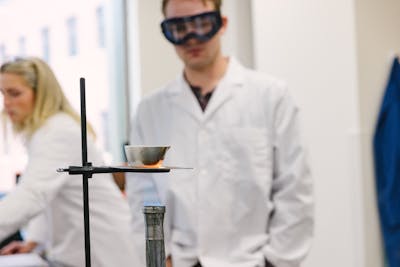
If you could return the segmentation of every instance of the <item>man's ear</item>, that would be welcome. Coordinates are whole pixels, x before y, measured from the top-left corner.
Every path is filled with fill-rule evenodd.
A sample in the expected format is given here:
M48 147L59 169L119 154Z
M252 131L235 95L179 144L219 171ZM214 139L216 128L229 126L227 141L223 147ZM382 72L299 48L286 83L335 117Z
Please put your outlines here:
M220 32L223 33L225 32L228 26L228 20L227 16L221 16L222 22L222 28L221 26Z

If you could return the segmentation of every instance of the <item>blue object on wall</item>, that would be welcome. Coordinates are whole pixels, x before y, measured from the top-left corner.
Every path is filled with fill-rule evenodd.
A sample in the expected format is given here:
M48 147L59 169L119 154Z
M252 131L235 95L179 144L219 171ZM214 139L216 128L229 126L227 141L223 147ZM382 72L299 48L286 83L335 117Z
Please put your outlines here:
M400 68L399 59L395 57L392 67L379 115L373 142L378 205L387 261L389 267L400 267Z

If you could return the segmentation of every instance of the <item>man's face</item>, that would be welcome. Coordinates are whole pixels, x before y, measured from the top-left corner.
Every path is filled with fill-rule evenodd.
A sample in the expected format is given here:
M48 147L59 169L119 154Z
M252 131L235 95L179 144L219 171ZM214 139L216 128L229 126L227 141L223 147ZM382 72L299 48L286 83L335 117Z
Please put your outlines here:
M220 52L220 35L224 32L226 25L226 18L223 18L222 28L208 41L201 41L195 38L191 38L183 44L174 46L177 53L184 63L187 68L198 70L203 69L212 64ZM212 11L216 11L212 1L206 1L206 5L200 0L170 0L165 9L166 19L180 17L184 17L196 15Z

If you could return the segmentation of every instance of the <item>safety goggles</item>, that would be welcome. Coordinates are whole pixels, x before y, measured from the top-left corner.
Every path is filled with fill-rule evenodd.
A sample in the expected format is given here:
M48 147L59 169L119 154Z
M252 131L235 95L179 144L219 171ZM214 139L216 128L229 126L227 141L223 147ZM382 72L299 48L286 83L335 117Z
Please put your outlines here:
M181 45L188 41L189 39L194 38L203 42L209 40L218 32L222 25L222 20L220 12L216 11L212 11L191 16L170 18L171 19L165 19L161 24L162 31L167 40L176 45Z

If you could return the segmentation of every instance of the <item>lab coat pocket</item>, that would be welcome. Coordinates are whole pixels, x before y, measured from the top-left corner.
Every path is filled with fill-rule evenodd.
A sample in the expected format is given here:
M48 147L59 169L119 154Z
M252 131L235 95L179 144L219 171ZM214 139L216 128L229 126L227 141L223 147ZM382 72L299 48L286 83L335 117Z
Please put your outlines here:
M243 180L250 182L249 179L254 183L258 183L264 181L272 175L272 148L269 135L267 130L263 128L257 128L247 127L245 128L234 128L226 129L222 135L221 143L221 159L223 164L230 175L225 176L226 179L230 179L234 182L239 182Z
M269 135L267 130L263 128L249 128L234 128L226 129L222 135L221 142L221 160L220 164L223 170L221 177L221 181L223 185L226 204L235 207L231 212L231 221L238 223L246 223L246 220L250 219L252 213L256 207L266 211L268 209L267 204L269 200L269 194L271 189L272 173L273 166L272 161L272 147Z
M174 229L171 236L171 240L173 247L172 249L176 248L175 247L180 250L187 249L191 248L195 244L193 235L191 235L189 231L185 231L179 230L176 228L174 228Z

